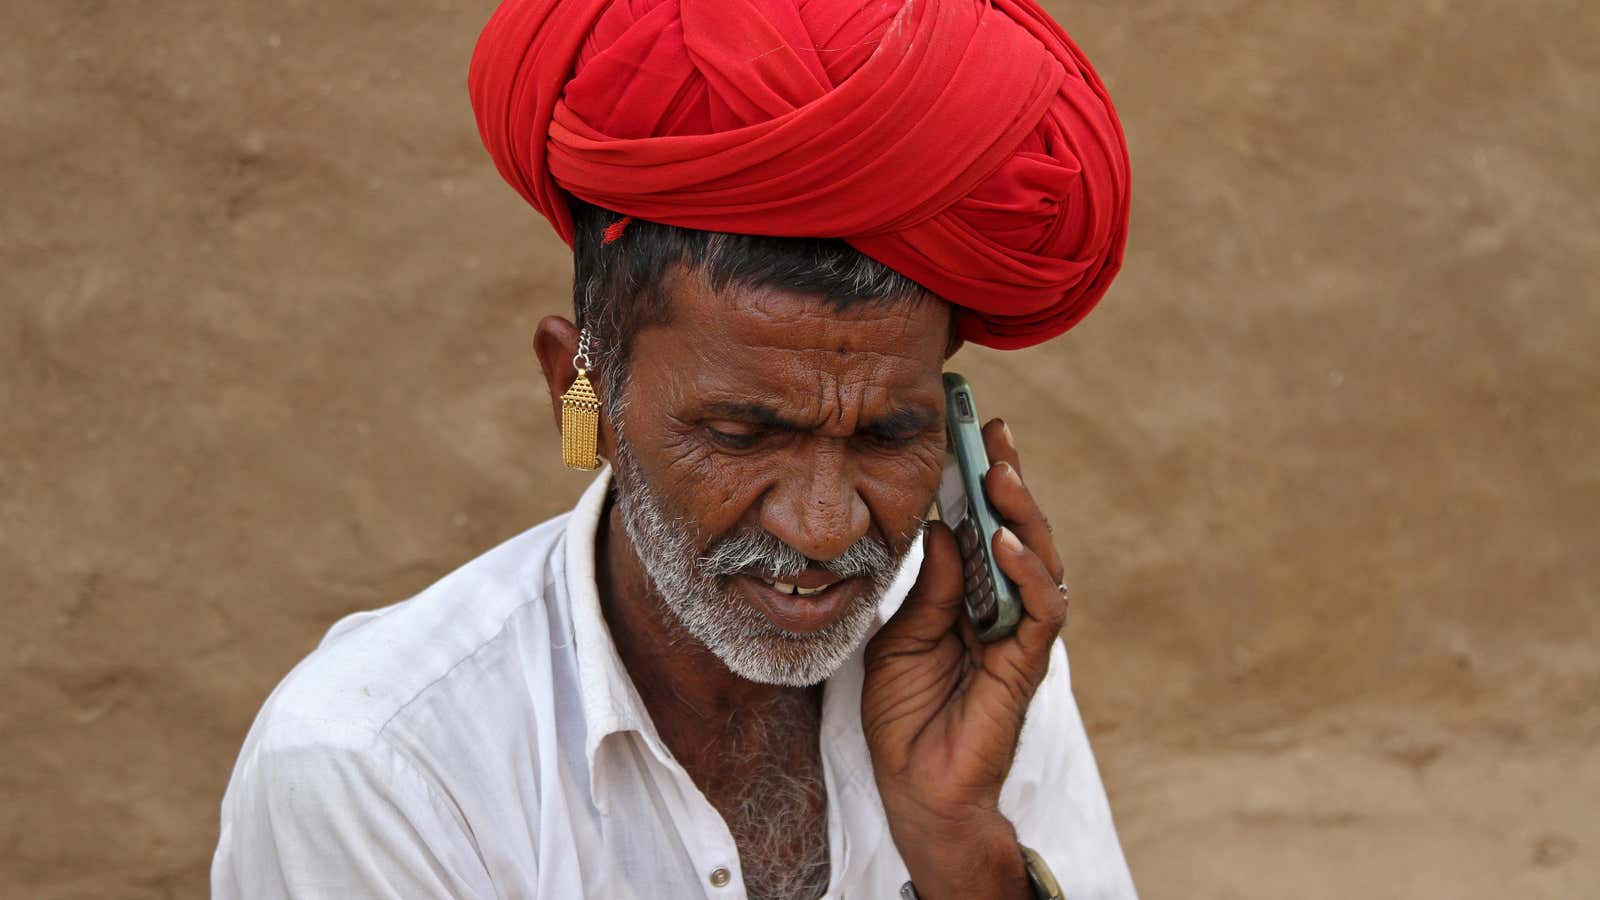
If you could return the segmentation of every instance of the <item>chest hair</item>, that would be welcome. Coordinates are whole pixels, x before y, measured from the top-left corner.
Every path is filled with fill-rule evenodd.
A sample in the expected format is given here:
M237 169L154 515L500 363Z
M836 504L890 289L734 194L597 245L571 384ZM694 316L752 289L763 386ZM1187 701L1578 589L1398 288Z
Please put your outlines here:
M708 744L691 774L724 819L736 844L750 900L814 900L826 890L830 874L826 798L819 744L819 712L812 703L780 702L742 711L729 718L720 739Z

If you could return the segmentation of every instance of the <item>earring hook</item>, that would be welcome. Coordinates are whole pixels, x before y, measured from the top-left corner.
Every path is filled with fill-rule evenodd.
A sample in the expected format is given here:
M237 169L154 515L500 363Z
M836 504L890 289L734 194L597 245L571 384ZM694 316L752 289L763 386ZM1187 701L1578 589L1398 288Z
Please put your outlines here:
M592 360L590 356L590 331L585 327L580 332L578 349L573 358L573 366L582 370L586 370L592 367Z

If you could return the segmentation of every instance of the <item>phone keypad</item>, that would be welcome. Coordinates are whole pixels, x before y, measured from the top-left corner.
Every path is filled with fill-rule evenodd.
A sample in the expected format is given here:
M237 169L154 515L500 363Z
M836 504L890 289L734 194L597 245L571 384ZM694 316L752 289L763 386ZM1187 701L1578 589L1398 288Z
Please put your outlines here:
M968 516L954 529L963 564L964 590L967 606L976 624L981 628L993 620L997 604L997 599L985 553L980 545L981 534L975 524L974 517Z

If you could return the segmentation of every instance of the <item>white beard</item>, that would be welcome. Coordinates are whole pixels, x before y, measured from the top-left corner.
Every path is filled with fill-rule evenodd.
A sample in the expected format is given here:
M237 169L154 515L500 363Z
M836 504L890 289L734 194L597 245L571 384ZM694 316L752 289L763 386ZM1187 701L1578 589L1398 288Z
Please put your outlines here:
M618 429L615 483L623 526L653 586L681 626L735 674L752 682L797 687L813 685L828 679L862 642L873 625L878 604L904 562L906 553L897 554L876 538L863 537L835 560L814 562L765 531L743 532L722 539L701 554L688 523L668 514L653 492L639 463ZM776 580L794 576L816 564L842 577L868 577L871 587L858 596L840 619L812 634L794 633L779 628L746 601L727 577L751 569L771 573Z

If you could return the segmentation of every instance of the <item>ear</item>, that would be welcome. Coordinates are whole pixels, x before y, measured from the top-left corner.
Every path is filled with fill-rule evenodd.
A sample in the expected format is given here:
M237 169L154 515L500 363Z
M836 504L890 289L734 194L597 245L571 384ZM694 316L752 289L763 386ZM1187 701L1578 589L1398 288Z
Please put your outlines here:
M578 346L579 330L570 320L559 316L549 316L541 320L536 328L533 345L540 364L550 397L553 420L559 434L561 424L560 401L563 394L569 389L576 378L576 367L572 364Z
M953 357L964 345L964 340L958 333L958 319L959 313L954 305L947 302L945 304L948 312L947 327L947 341L944 356L945 362Z
M536 328L533 345L543 373L550 399L553 422L559 435L562 426L561 399L577 378L577 370L574 361L579 342L580 331L573 322L561 316L550 316L541 320ZM598 455L609 461L612 457L610 450L610 429L605 410L602 403ZM586 373L598 395L604 398L604 384L599 372L591 369Z

